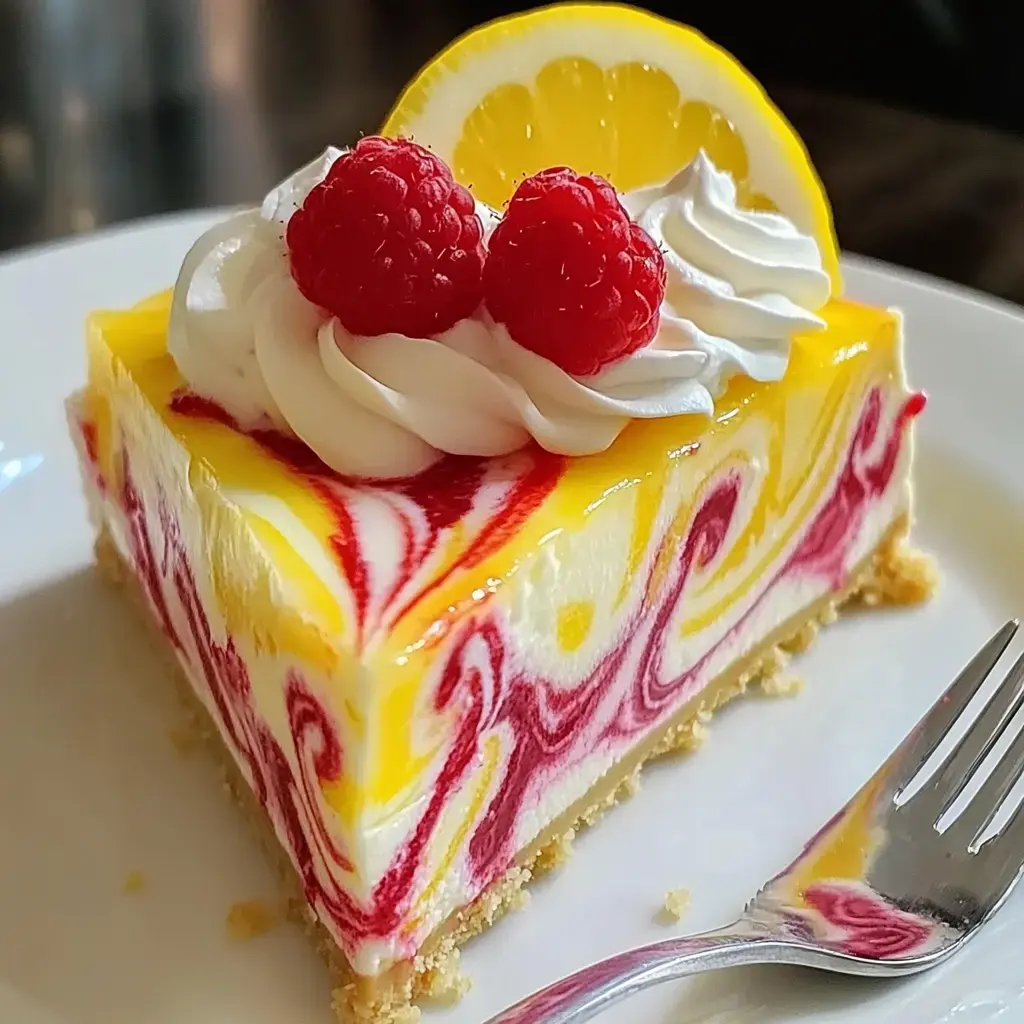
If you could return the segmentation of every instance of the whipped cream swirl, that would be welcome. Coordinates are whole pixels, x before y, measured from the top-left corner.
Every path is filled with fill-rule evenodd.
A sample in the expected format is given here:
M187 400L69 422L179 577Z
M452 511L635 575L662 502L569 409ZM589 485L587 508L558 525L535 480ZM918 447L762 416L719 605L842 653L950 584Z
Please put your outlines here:
M699 379L713 398L732 375L740 373L759 381L779 380L786 368L791 340L795 334L822 329L825 322L815 313L830 299L831 281L824 269L817 243L781 214L742 209L737 203L737 189L731 175L716 168L702 150L691 163L663 186L639 190L622 197L626 210L658 244L666 261L667 283L656 344L672 347L691 347L708 355Z
M169 349L189 387L223 406L243 428L270 424L303 440L326 464L345 475L398 478L422 470L446 453L489 456L513 452L533 438L548 450L573 456L605 450L631 419L714 412L714 398L731 375L741 372L760 380L776 379L784 373L791 335L824 325L814 312L828 299L830 283L814 242L781 216L738 209L733 183L702 155L665 186L625 195L624 205L662 247L669 272L659 331L652 344L589 378L577 378L515 343L483 310L435 338L411 338L395 334L366 338L351 335L337 320L305 299L292 280L283 238L287 222L342 152L332 148L270 192L260 209L245 210L202 235L185 259L175 287L169 330ZM487 238L500 218L492 209L476 204Z

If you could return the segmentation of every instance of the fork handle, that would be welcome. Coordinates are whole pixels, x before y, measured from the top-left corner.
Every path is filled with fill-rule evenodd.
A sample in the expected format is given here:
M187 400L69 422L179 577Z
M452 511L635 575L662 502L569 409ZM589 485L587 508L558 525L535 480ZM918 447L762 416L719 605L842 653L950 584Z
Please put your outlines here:
M663 982L714 969L764 962L770 955L765 946L787 945L777 935L753 930L748 922L739 922L721 930L663 941L617 954L568 976L537 992L488 1020L484 1024L582 1024L616 1003L644 989Z

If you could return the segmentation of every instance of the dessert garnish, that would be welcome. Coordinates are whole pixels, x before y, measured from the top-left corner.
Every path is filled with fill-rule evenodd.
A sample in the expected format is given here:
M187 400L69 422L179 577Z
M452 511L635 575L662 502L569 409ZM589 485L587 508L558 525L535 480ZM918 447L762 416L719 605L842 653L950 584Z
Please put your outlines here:
M567 167L550 168L524 180L514 192L503 218L491 235L484 273L484 288L488 312L507 328L513 340L577 377L590 377L650 343L657 332L660 306L665 292L665 266L662 255L648 234L628 217L613 186L598 175L579 175Z
M475 313L481 302L481 275L484 261L483 228L469 190L454 181L448 165L422 147L408 140L365 137L333 163L325 178L308 193L303 204L288 222L286 239L293 278L304 297L336 317L349 333L366 337L392 333L413 337L433 337Z

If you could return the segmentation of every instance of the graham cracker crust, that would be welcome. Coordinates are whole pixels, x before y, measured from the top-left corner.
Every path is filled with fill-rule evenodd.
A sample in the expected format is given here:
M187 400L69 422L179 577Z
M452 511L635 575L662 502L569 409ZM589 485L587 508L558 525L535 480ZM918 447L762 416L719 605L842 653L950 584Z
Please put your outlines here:
M934 562L907 545L908 518L897 519L878 548L857 567L846 590L821 600L780 626L754 651L705 687L650 739L633 750L520 854L515 865L471 904L456 911L436 931L413 960L399 963L375 979L355 975L343 954L306 904L298 879L269 822L185 674L150 615L142 592L105 529L95 542L98 566L141 610L168 661L173 665L179 693L189 719L189 734L204 741L224 772L225 787L246 814L280 877L289 917L302 927L329 968L334 982L333 1007L341 1024L413 1024L421 1018L416 1002L457 999L470 985L458 971L459 947L528 900L527 883L565 863L577 833L597 822L611 807L637 791L643 764L672 753L692 751L701 745L712 713L756 684L769 696L793 692L797 682L785 673L790 655L808 647L822 625L833 623L844 606L909 605L928 599L939 580ZM182 747L180 727L174 730L174 743Z

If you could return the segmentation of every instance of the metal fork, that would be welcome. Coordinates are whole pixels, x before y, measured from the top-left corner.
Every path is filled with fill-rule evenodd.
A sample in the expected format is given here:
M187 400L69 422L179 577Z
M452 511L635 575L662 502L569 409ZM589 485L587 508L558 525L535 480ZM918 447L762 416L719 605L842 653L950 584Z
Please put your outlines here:
M580 1024L631 995L653 985L708 970L749 964L786 964L875 977L903 976L926 970L951 957L998 910L1016 884L1024 864L1024 803L988 839L985 835L1024 770L1024 731L1017 735L965 808L942 831L951 810L1024 703L1024 654L1017 660L964 735L917 790L910 789L994 668L1018 629L1013 619L990 639L897 749L845 807L811 838L795 861L759 891L736 923L712 932L672 939L621 953L556 982L489 1020L486 1024Z

